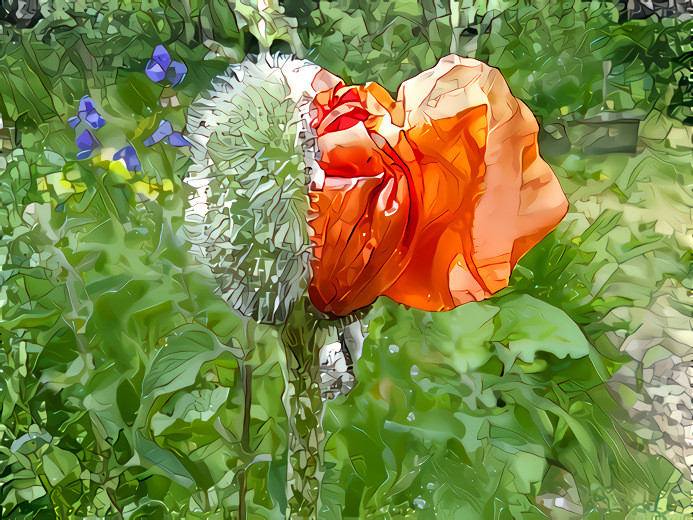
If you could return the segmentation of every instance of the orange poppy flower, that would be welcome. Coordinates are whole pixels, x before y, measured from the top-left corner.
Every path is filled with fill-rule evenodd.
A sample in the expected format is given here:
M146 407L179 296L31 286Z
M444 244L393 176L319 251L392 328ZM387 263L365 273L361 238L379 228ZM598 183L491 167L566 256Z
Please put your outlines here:
M347 86L335 77L322 72L314 81L315 128L324 176L310 186L315 248L309 297L315 306L324 312L342 316L374 302L382 294L409 306L432 311L447 310L470 301L478 301L507 286L512 266L559 223L567 211L567 200L553 172L540 156L537 143L538 124L529 109L512 95L500 72L476 60L450 55L433 68L401 84L396 101L379 85Z

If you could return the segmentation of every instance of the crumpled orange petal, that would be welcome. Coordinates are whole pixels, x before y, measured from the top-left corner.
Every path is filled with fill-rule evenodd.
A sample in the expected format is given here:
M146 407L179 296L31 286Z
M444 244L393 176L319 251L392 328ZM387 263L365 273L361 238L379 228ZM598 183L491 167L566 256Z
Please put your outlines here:
M425 310L447 310L464 303L483 299L506 286L514 263L558 224L567 211L567 202L556 177L538 153L536 121L527 107L512 96L500 72L478 61L452 55L442 59L435 67L401 84L396 102L377 84L349 87L335 77L320 80L329 86L315 97L317 142L325 177L321 185L311 186L315 251L309 297L318 310L342 316L374 302L379 295Z

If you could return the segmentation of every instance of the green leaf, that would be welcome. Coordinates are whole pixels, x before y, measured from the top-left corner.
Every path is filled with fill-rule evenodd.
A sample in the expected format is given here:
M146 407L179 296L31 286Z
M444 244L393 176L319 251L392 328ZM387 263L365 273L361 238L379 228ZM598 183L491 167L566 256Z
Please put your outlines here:
M190 473L172 452L162 448L154 442L145 438L138 430L135 435L135 450L143 460L151 464L150 470L156 473L168 477L175 482L186 488L192 488L195 483L194 479Z
M72 453L53 446L42 458L44 471L48 480L52 486L57 486L67 479L70 481L77 479L79 475L80 466L78 458Z
M144 377L142 386L144 398L150 398L159 395L173 392L192 385L202 365L206 362L216 358L228 347L223 346L215 336L207 329L198 325L191 325L180 328L167 337L163 346L153 359ZM235 355L241 355L240 349L235 348Z
M561 359L568 357L576 359L589 355L592 348L582 332L564 311L526 294L513 294L499 300L500 311L495 318L497 328L493 336L493 340L506 344L512 353L526 363L533 363L538 351L548 352Z
M122 418L126 425L131 426L135 421L140 404L140 398L134 386L130 380L124 379L118 386L116 393L116 402L120 411Z

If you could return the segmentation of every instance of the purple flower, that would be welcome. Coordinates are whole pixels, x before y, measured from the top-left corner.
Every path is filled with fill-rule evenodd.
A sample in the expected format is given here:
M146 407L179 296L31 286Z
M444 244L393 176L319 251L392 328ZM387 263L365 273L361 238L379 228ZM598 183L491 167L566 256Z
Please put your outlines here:
M159 63L152 59L148 63L146 67L145 71L147 75L151 80L155 82L159 82L166 78L166 73L165 69L161 67Z
M162 120L159 125L158 129L142 143L146 146L150 146L163 140L167 140L170 145L178 147L186 146L190 146L190 143L184 138L180 132L174 132L171 123L166 120Z
M136 151L133 146L129 145L119 150L119 151L114 154L113 159L115 161L122 161L125 165L128 171L134 171L136 172L141 171L141 164L137 156Z
M163 139L169 136L173 131L171 123L166 120L162 120L159 125L158 129L149 137L142 143L146 146L150 146L161 141Z
M164 69L168 68L172 61L168 52L162 45L158 45L153 52L152 58Z
M162 45L158 45L154 50L151 58L147 64L145 71L148 77L153 81L158 83L165 79L168 85L174 86L181 82L187 73L187 68L182 62L172 61L168 52Z
M171 84L171 86L175 86L183 80L188 70L185 64L181 63L182 62L173 61L168 69L166 74L166 78Z
M88 158L95 149L100 146L99 141L93 136L89 130L84 130L76 139L76 144L80 151L77 155L77 159L84 159Z
M94 109L85 116L85 120L92 128L97 129L101 127L105 124L105 120L101 117L95 109Z
M169 144L176 147L191 146L191 144L184 138L180 132L173 132L168 138Z
M81 98L78 111L78 115L69 119L68 122L75 130L81 120L85 122L93 129L97 129L105 125L106 121L102 118L96 109L94 102L88 95Z

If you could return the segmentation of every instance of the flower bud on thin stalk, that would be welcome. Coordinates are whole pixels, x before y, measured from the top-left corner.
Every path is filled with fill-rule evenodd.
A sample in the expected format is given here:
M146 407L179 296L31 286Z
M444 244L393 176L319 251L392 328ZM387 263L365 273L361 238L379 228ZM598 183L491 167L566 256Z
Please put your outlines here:
M214 83L213 90L190 106L188 121L193 162L187 181L195 190L186 217L186 231L193 255L211 271L225 300L237 311L256 320L282 326L286 356L284 400L289 426L287 493L292 514L312 516L318 507L324 437L320 420L324 404L320 389L320 350L350 322L382 294L404 305L430 311L442 311L490 296L507 285L512 268L524 254L554 228L567 212L567 201L553 172L538 154L538 126L529 109L512 95L499 71L480 62L452 55L401 85L395 101L380 85L347 86L341 79L307 61L265 53L234 66ZM342 337L342 346L359 345L358 325Z
M315 356L324 342L325 332L317 326L323 317L304 297L310 281L311 243L310 239L308 190L312 168L317 168L315 142L311 135L309 108L314 94L311 84L320 69L315 65L288 57L262 54L232 67L215 81L212 90L193 104L188 112L188 127L193 163L186 181L194 190L186 216L185 233L193 254L217 280L219 292L233 309L258 321L282 327L286 358L284 369L286 385L282 398L286 411L289 430L287 496L292 511L314 511L318 499L319 475L318 453L323 436L317 418L322 407Z

